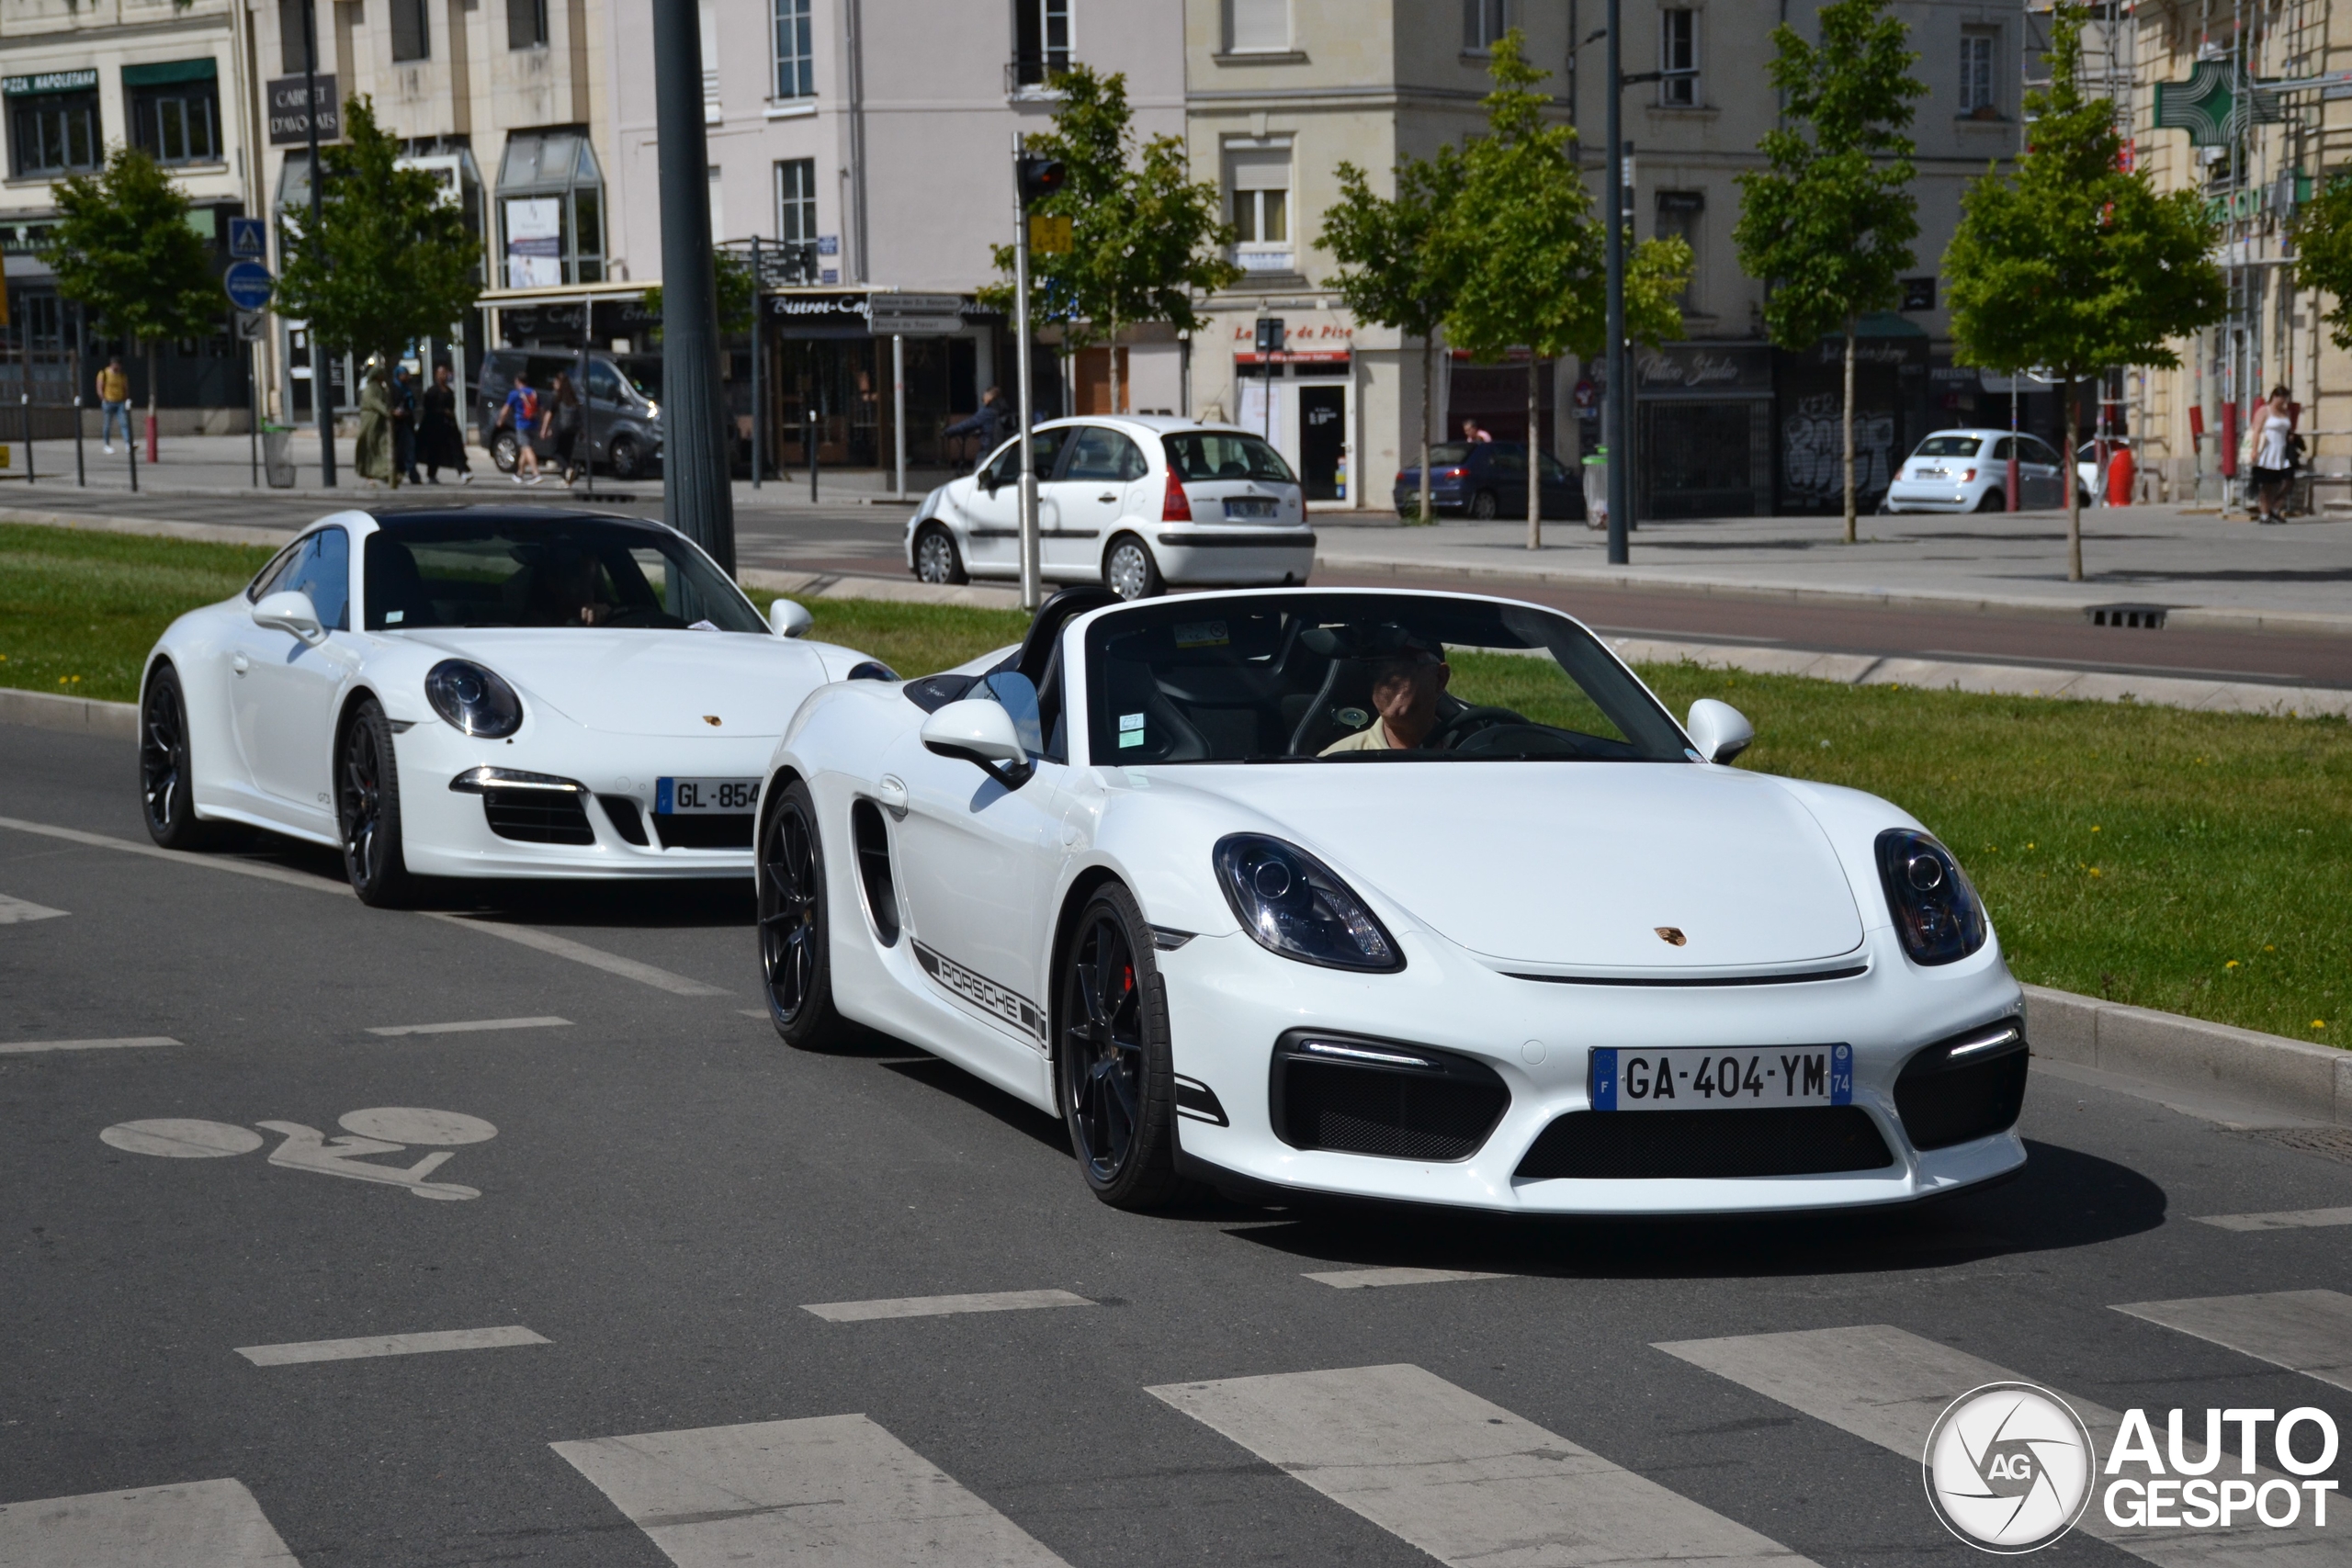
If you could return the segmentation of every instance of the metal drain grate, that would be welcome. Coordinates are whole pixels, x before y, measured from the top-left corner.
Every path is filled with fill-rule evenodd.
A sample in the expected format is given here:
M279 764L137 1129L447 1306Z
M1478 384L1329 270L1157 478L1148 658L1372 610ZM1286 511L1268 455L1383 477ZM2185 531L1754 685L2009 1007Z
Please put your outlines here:
M2352 1127L2312 1127L2245 1128L2242 1134L2278 1146L2312 1153L2352 1164Z
M2167 606L2139 604L2114 604L2085 607L2084 613L2092 626L2136 629L2162 629L2165 624Z

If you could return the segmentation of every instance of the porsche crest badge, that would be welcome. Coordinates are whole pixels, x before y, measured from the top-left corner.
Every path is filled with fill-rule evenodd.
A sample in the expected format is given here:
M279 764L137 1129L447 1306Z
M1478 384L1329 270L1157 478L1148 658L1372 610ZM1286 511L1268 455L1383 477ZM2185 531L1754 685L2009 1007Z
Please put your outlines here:
M718 716L713 715L706 715L702 716L706 723L713 727L719 727L722 721Z
M1679 928L1668 926L1661 926L1653 929L1661 940L1673 946L1679 947L1686 945L1687 938L1684 932Z

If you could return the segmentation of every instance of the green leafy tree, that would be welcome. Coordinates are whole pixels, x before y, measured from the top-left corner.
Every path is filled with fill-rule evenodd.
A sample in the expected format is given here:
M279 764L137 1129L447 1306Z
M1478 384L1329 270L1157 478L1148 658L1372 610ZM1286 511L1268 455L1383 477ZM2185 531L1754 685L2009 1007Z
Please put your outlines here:
M1435 265L1459 283L1445 321L1449 339L1483 362L1501 361L1517 346L1528 350L1527 547L1540 548L1539 368L1542 361L1573 352L1588 357L1600 351L1606 338L1605 230L1575 163L1573 128L1546 121L1550 97L1533 88L1548 75L1525 59L1523 36L1514 28L1492 47L1487 133L1472 139L1463 152L1463 185L1435 244ZM1629 245L1626 271L1627 337L1651 343L1679 337L1683 327L1677 300L1688 282L1692 254L1678 237Z
M1193 181L1182 139L1165 135L1136 141L1123 73L1102 75L1082 64L1054 75L1050 85L1062 96L1050 131L1027 138L1026 151L1065 164L1065 187L1030 210L1071 220L1072 245L1066 254L1031 254L1031 288L1061 320L1064 348L1072 353L1096 343L1112 344L1110 399L1119 406L1116 337L1123 324L1155 321L1190 332L1206 324L1193 306L1195 299L1231 286L1243 275L1224 254L1234 235L1221 219L1221 197L1215 183ZM982 302L1010 314L1013 308L1014 246L991 246L994 264L1006 281L979 291Z
M716 250L713 255L716 311L718 330L723 333L749 333L756 318L757 288L749 259L729 250ZM658 283L645 288L642 299L648 314L658 321L662 313L662 289ZM655 343L662 340L662 332L657 324L650 335Z
M189 199L147 152L117 147L97 175L71 176L54 186L59 215L43 258L58 276L60 294L81 302L108 335L131 340L146 354L148 414L152 425L157 400L156 345L161 340L206 335L228 308L213 271L211 245L189 225Z
M1431 161L1405 157L1394 168L1394 197L1377 196L1363 171L1347 161L1337 165L1341 198L1326 212L1317 243L1341 265L1327 282L1359 320L1376 323L1422 340L1422 382L1417 521L1431 520L1430 449L1435 400L1435 341L1454 299L1458 279L1440 265L1436 239L1450 220L1464 176L1459 152L1447 145Z
M2069 461L2079 439L2075 384L2116 365L2177 367L2178 356L2167 344L2221 320L2226 309L2226 283L2211 256L2220 233L2192 190L2159 195L2145 172L2124 172L2114 103L2085 96L2077 81L2084 8L2062 0L2053 16L2048 87L2032 91L2024 104L2032 136L2011 177L1994 174L1973 183L1962 198L1962 217L1945 258L1956 360L2008 372L2034 367L2059 382ZM2068 485L2069 580L2083 580L2079 486Z
M1854 435L1856 334L1860 315L1897 304L1901 275L1915 265L1911 243L1917 234L1912 141L1904 133L1914 117L1911 101L1928 91L1909 72L1917 56L1905 47L1907 29L1882 0L1838 0L1818 11L1820 43L1815 47L1784 23L1776 28L1770 80L1784 97L1783 119L1760 143L1770 167L1739 175L1743 209L1733 236L1744 271L1769 283L1764 316L1768 333L1781 348L1800 352L1839 332L1844 337L1843 415L1844 539L1852 544L1857 535Z
M2292 232L2295 249L2294 288L2324 291L2334 299L2334 307L2323 315L2336 347L2352 349L2352 171L2339 170L2330 175L2317 196L2299 211Z
M420 170L400 168L401 142L379 128L368 96L351 98L345 109L345 143L322 149L323 173L318 234L310 234L308 209L290 212L276 309L308 324L314 344L393 360L418 338L445 337L472 307L479 291L480 243L433 176Z

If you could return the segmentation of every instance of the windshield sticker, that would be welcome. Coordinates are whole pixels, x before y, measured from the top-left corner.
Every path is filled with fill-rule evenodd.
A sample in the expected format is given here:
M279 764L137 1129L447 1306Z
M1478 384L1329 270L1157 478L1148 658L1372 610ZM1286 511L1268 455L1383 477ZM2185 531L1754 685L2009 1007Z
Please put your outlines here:
M1120 732L1118 744L1122 748L1140 747L1145 743L1145 727L1146 716L1141 713L1120 715L1119 725Z
M1174 629L1174 639L1177 649L1227 646L1230 641L1226 624L1221 620L1191 623L1179 623Z

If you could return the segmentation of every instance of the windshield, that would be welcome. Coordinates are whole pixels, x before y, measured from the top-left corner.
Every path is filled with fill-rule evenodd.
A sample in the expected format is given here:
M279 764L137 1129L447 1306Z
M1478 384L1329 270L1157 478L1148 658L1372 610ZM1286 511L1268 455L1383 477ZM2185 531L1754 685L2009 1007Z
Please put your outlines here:
M617 359L613 362L640 398L650 402L659 402L662 380L662 358L657 355L635 355Z
M1170 466L1181 480L1257 479L1291 483L1296 480L1282 456L1258 436L1230 432L1204 432L1170 434L1162 438Z
M1468 445L1464 443L1440 443L1432 446L1429 451L1432 466L1463 464L1468 460L1470 454Z
M684 539L666 529L622 519L433 517L387 520L365 545L366 629L397 631L431 626L503 627L591 626L643 629L703 629L766 635L768 627L740 591Z
M1688 761L1685 739L1670 717L1591 635L1563 616L1531 607L1415 595L1307 593L1245 598L1193 597L1101 616L1087 632L1091 761L1097 765L1192 762L1371 762L1433 761Z
M1925 440L1913 455L1917 457L1969 457L1977 456L1982 443L1982 438L1972 435L1935 435Z

